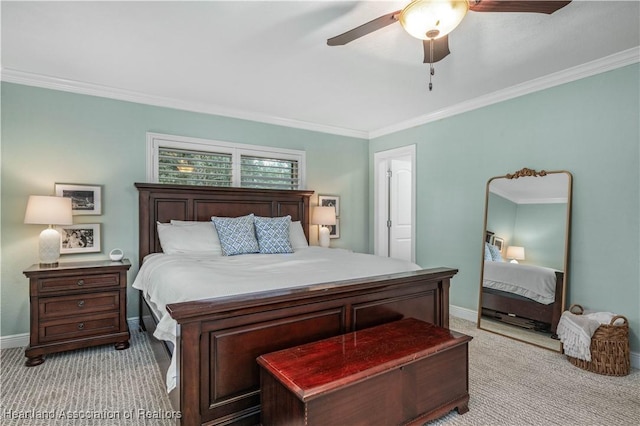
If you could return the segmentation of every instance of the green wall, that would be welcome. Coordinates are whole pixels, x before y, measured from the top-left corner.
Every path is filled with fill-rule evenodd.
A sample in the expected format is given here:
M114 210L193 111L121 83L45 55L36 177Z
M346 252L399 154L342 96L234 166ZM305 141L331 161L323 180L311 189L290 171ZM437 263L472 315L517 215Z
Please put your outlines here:
M306 150L307 187L321 194L341 195L341 238L332 240L332 246L364 251L368 250L368 223L364 219L368 202L368 140L333 135L247 121L6 83L2 83L1 102L2 125L1 172L1 337L29 332L28 282L21 271L38 261L38 236L43 227L23 224L28 195L53 195L54 183L86 183L103 185L103 216L74 216L75 223L102 223L102 254L64 255L62 260L105 258L107 253L115 247L121 248L134 265L129 274L130 285L137 273L138 231L137 192L133 183L146 181L146 131L234 142ZM137 292L130 288L128 303L128 317L137 317ZM317 227L311 226L312 242L317 232ZM317 203L317 197L312 197L312 204Z
M566 203L552 203L548 204L518 204L516 220L513 236L513 240L509 245L525 246L525 260L521 262L552 268L559 270L564 270L564 258L566 227L567 207Z
M99 255L73 256L66 259L104 257L111 248L120 247L135 264L129 275L131 282L137 270L137 195L132 183L145 180L145 133L149 131L218 140L307 150L307 186L317 192L341 195L341 238L331 245L373 252L373 183L373 153L415 143L417 148L417 261L422 267L447 266L459 268L451 289L451 304L473 310L477 307L482 247L485 192L487 179L524 168L570 171L574 177L568 301L593 309L622 313L630 319L632 351L640 351L640 199L640 105L640 65L633 65L374 139L370 141L272 125L5 83L2 84L1 233L1 336L28 332L28 288L22 270L37 260L37 239L40 227L22 224L28 194L52 194L54 182L104 184L103 216L76 217L77 222L102 222L103 252ZM128 316L135 317L137 295L130 291Z
M451 304L473 310L477 308L483 235L483 219L486 183L491 178L526 167L538 170L567 170L573 174L573 194L568 303L579 303L589 309L624 314L630 321L632 351L640 351L640 199L640 86L640 66L636 64L374 139L370 143L370 162L375 152L413 144L417 147L417 262L423 267L444 265L459 268L451 289ZM371 188L370 207L373 199Z
M519 263L529 264L564 270L564 258L566 227L567 207L566 203L517 204L494 193L489 193L487 221L487 229L494 232L496 236L503 238L505 246L503 253L503 259L508 260L505 254L508 246L521 246L525 248L525 259Z
M507 245L515 245L512 241L516 222L517 212L517 205L506 199L493 193L489 193L487 203L487 220L486 229L494 233L495 236L503 239L505 246L504 251Z

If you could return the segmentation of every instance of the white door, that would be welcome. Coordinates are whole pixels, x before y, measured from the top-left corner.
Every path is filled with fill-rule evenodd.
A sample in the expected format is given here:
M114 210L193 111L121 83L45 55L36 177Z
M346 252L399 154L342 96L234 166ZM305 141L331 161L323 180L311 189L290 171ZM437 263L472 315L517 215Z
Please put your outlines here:
M374 248L377 255L386 256L415 262L415 145L374 154L375 176L374 203L375 207L374 216Z

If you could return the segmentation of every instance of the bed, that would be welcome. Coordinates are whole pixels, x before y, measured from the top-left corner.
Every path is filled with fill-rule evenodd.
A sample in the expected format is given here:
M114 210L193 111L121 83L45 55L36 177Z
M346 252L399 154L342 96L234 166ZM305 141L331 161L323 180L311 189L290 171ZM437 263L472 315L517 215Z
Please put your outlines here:
M157 357L163 369L168 369L171 352L176 355L176 387L169 395L183 425L218 424L258 424L260 420L259 370L255 359L261 354L408 317L412 317L448 328L450 280L458 271L450 268L434 268L398 272L358 278L301 285L166 304L166 310L175 324L175 346L165 345L159 340L153 339ZM290 216L292 221L299 221L308 240L311 191L288 191L239 188L222 188L136 183L139 194L139 263L162 251L157 231L157 222L186 221L209 221L212 216L235 217L252 214L264 217ZM151 334L157 329L158 319L149 303L140 295L141 324Z
M563 308L562 304L564 274L560 271L544 267L497 261L491 261L486 260L484 264L482 294L482 315L512 324L547 332L555 335L557 327Z

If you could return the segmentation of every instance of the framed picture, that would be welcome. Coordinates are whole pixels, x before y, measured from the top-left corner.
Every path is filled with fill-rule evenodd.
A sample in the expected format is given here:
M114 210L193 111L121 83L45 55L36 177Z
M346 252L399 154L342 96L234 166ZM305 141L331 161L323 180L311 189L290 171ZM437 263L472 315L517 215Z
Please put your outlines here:
M504 242L502 238L493 236L493 245L496 246L501 253L503 252L503 246Z
M340 214L339 206L340 198L339 196L325 195L319 195L318 198L318 205L328 207L326 206L331 206L335 207L336 214L337 218Z
M101 196L101 186L93 185L71 184L63 184L55 183L55 195L58 196L67 197L72 199L72 215L102 215Z
M74 224L76 225L60 226L56 227L61 235L61 240L60 253L63 254L101 252L100 229L100 224Z
M340 219L336 217L336 224L334 225L328 225L328 227L330 231L329 238L331 239L340 238L340 229L339 231L340 223Z
M491 244L494 236L494 232L488 231L486 231L485 234L485 242Z

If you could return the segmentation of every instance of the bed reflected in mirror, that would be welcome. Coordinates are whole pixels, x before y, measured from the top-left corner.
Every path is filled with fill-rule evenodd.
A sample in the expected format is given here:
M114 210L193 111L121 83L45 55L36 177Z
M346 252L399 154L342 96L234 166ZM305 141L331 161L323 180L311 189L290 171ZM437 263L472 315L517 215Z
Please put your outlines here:
M513 174L491 178L487 184L485 208L483 254L478 319L479 328L559 352L563 349L556 335L557 324L564 309L567 285L567 266L571 209L572 175L565 171L537 171L525 168Z

